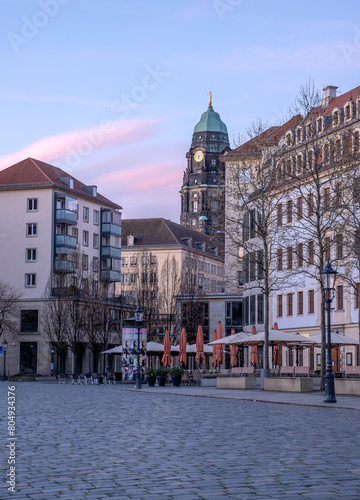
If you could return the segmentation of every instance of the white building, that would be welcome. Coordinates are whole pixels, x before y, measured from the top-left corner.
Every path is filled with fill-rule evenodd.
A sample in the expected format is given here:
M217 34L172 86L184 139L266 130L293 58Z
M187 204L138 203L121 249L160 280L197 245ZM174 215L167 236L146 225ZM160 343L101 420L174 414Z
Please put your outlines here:
M28 158L0 172L0 210L2 215L0 225L0 270L1 280L21 292L20 313L18 333L14 338L8 338L7 368L10 375L18 373L36 373L48 376L51 372L51 347L42 337L42 307L49 279L61 274L76 275L78 256L82 256L79 264L83 270L91 272L94 280L106 282L109 293L120 278L121 246L121 219L120 206L112 202L97 192L96 186L87 186L60 169L40 161ZM83 365L87 353L83 349L81 357L77 361L77 372L87 371ZM68 372L72 363L69 355L62 362L62 369Z

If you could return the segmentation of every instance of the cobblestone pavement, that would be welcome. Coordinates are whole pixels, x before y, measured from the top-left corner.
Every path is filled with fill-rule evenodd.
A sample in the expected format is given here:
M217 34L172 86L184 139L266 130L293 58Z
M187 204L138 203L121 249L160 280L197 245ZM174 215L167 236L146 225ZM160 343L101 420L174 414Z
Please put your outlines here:
M9 458L10 454L7 426L7 383L0 383L0 414L1 466L0 499L65 500L90 499L245 499L360 499L360 421L358 412L350 409L268 403L242 400L189 396L167 393L161 389L134 391L125 386L82 386L35 383L16 383L16 481L15 494L8 491Z

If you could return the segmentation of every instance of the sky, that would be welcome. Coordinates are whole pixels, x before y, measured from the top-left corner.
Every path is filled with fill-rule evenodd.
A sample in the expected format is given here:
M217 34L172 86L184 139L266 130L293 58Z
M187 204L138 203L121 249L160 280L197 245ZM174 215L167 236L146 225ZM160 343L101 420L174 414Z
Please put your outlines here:
M208 91L212 92L213 106L227 126L231 144L239 136L246 136L246 130L258 117L272 125L281 124L301 86L313 79L316 89L335 84L340 94L360 85L360 9L356 0L342 0L341 4L332 0L303 0L298 2L259 0L3 0L0 21L0 55L2 68L0 83L0 171L30 156L59 167L88 185L97 185L100 193L122 206L123 218L163 217L179 223L180 211L180 191L193 129L208 105Z

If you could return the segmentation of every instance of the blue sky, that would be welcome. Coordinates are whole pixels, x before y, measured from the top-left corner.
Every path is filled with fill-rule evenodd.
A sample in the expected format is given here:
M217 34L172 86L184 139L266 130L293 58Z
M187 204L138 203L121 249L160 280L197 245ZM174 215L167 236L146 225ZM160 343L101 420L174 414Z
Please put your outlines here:
M227 125L230 139L239 134L245 135L247 128L258 116L272 124L279 123L302 84L313 78L316 86L337 85L342 93L360 84L360 9L353 0L292 2L261 0L91 0L2 0L2 15L0 21L0 54L2 65L0 85L0 170L28 156L59 166L84 182L97 185L100 192L123 206L123 217L164 217L178 222L180 211L179 191L186 163L185 155L190 146L193 128L207 107L209 89L213 95L213 106Z

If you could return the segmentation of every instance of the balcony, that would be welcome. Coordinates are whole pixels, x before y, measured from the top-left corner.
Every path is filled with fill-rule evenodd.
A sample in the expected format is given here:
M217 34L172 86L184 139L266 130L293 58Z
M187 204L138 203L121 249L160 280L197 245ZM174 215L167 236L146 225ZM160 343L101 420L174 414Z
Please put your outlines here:
M55 237L55 246L58 247L62 247L62 246L76 249L77 247L77 238L74 236L72 236L64 234L57 234Z
M102 223L101 228L102 235L110 234L121 237L121 226L116 225L111 223Z
M76 225L77 223L77 213L71 210L65 209L56 209L56 222L58 223L62 223Z
M54 271L57 272L70 273L74 273L76 270L76 262L65 260L55 260L54 263Z
M114 247L110 246L102 246L101 251L101 257L104 258L111 258L120 259L121 257L121 249L119 248Z
M101 279L105 281L114 282L120 282L121 276L121 275L120 271L110 270L105 269L101 271Z

